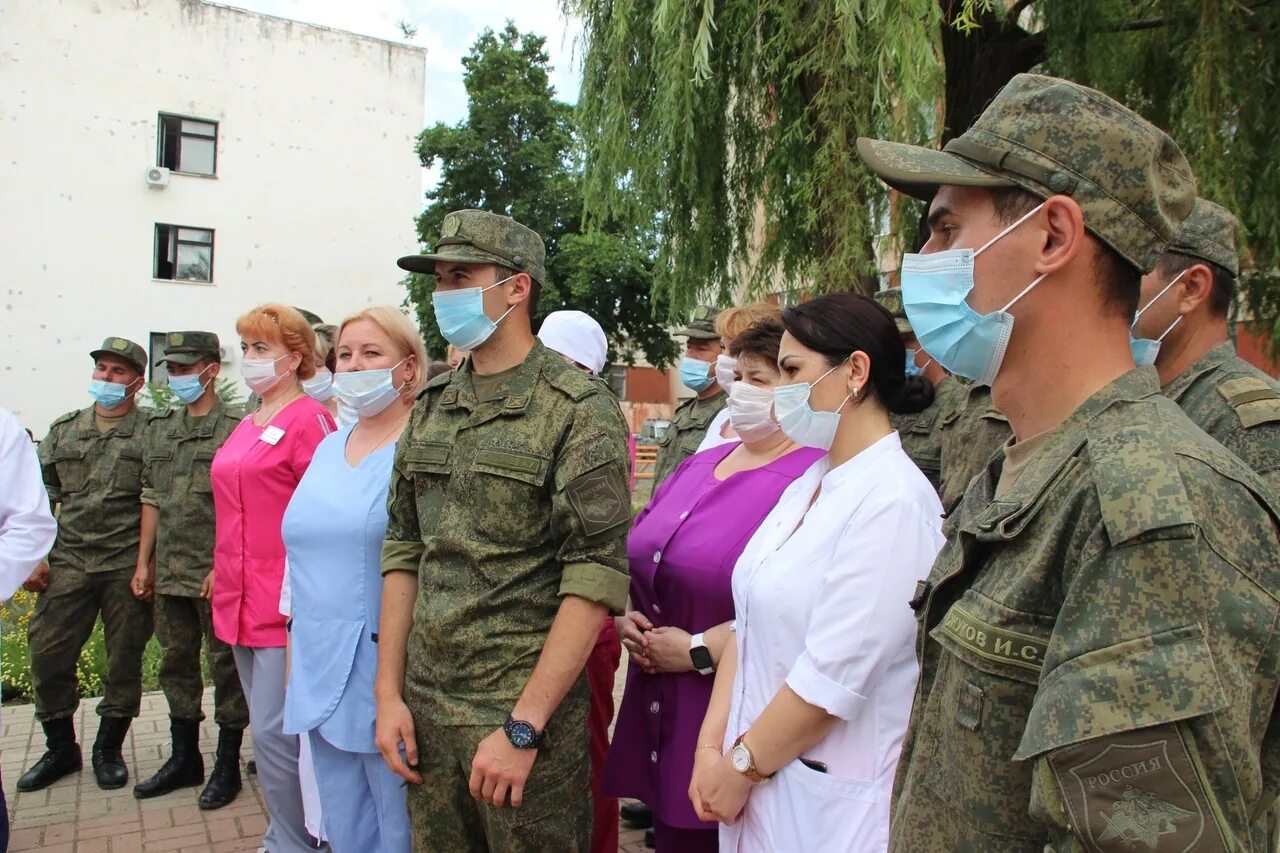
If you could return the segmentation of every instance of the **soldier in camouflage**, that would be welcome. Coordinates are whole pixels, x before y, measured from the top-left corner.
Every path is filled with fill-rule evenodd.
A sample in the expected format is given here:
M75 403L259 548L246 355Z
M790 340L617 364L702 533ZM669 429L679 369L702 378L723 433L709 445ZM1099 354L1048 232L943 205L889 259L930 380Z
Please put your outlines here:
M130 582L137 562L142 459L141 440L148 415L135 406L134 396L145 383L146 352L140 345L120 337L110 337L89 355L95 361L90 390L95 405L56 418L38 450L49 501L59 508L57 539L48 559L47 588L40 594L28 631L36 715L45 731L47 751L17 782L18 791L37 791L82 768L82 760L72 718L79 704L76 664L100 614L104 625L107 666L103 697L96 708L101 721L91 758L97 783L103 790L125 786L129 774L120 750L132 720L140 711L143 650L152 632L152 605L134 597Z
M1164 393L1180 405L1193 422L1260 474L1273 489L1273 496L1280 495L1280 383L1237 356L1228 335L1228 317L1234 297L1238 263L1236 248L1237 219L1228 211L1204 199L1200 199L1156 269L1144 277L1140 304L1144 306L1133 329L1136 338L1157 342L1158 350L1154 364Z
M154 598L156 636L163 652L158 677L170 709L172 754L155 775L134 787L134 797L145 799L204 783L204 764L199 748L199 724L203 720L200 654L203 643L215 691L215 721L220 728L215 767L197 801L200 809L217 809L233 801L241 787L239 764L242 735L250 717L230 646L213 636L211 604L202 594L203 583L212 570L215 518L209 471L215 453L243 417L221 401L216 391L222 356L216 333L197 331L168 333L163 357L157 363L167 366L169 387L184 405L154 416L148 424L143 439L141 538L133 584L142 598Z
M627 478L626 425L608 390L533 338L530 317L544 278L542 239L509 217L471 210L448 214L433 253L399 259L402 269L436 275L433 306L444 337L471 355L458 368L431 381L421 395L398 445L388 499L389 519L382 559L384 591L376 685L378 747L393 770L412 783L408 797L415 849L437 851L588 851L593 819L587 734L588 690L583 668L607 611L622 613L629 587L625 543L631 517Z
M1143 272L1154 268L1196 199L1195 181L1180 150L1164 133L1112 99L1067 81L1024 73L1005 86L971 128L941 151L859 139L862 158L890 187L931 201L925 255L904 257L902 285L906 310L923 345L955 372L978 365L1017 440L996 454L946 521L947 543L910 605L918 617L921 675L895 781L890 848L911 853L1005 851L1157 851L1265 850L1280 767L1280 722L1275 719L1280 668L1280 564L1277 511L1261 478L1196 427L1159 389L1152 371L1135 368L1127 336Z
M940 491L942 474L941 424L957 406L964 393L964 386L941 367L938 362L921 349L903 307L900 288L888 288L877 292L874 299L893 316L907 352L906 375L922 375L935 387L934 401L921 412L909 415L891 414L890 419L894 429L898 431L903 449L926 476L935 489Z
M940 417L941 480L940 497L944 510L950 511L963 495L972 479L985 469L989 460L1013 435L1008 420L992 402L990 385L975 382L963 385L956 404Z
M696 394L677 406L670 425L661 440L654 468L654 489L687 458L697 452L713 419L727 404L727 395L715 379L714 368L717 356L724 350L715 325L717 310L711 307L701 306L695 310L687 326L678 330L674 335L686 338L686 351L680 367L681 380Z

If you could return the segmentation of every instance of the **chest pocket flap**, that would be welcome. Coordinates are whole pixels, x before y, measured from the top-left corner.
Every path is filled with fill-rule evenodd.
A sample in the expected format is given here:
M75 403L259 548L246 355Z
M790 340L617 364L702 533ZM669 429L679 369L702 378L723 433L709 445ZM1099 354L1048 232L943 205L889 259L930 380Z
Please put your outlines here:
M537 486L545 483L550 464L549 458L534 453L494 447L478 449L472 467L474 471L500 476Z
M439 442L426 442L406 445L402 455L403 465L406 471L410 473L449 473L451 469L452 446L448 444Z
M1052 619L1007 608L971 590L952 606L930 634L931 638L953 655L968 665L989 674L1032 684L1038 683L1052 627Z
M1223 383L1218 390L1232 407L1245 428L1251 427L1270 422L1280 422L1280 393L1261 379L1254 377L1243 377Z

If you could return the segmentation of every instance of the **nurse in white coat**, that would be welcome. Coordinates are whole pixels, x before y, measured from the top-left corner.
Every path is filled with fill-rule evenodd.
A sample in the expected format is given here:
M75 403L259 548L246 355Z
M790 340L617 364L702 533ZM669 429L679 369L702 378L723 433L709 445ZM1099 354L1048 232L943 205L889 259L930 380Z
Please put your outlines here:
M735 638L718 670L713 695L698 742L690 797L702 818L721 820L721 851L865 853L887 849L892 784L918 673L914 650L915 622L908 604L943 543L940 501L927 480L904 452L887 414L922 411L932 400L932 386L918 378L905 376L905 352L892 317L872 299L848 293L828 295L785 311L779 362L784 384L775 390L775 415L784 432L798 443L829 451L788 488L749 542L734 569Z

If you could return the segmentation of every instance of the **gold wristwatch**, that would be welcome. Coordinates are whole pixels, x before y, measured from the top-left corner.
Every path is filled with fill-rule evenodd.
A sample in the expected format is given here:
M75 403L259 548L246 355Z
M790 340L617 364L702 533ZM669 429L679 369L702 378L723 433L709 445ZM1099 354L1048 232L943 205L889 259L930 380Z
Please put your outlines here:
M770 780L774 774L763 775L756 769L754 757L744 742L745 733L737 738L729 754L731 763L734 769L745 776L755 784L761 784Z

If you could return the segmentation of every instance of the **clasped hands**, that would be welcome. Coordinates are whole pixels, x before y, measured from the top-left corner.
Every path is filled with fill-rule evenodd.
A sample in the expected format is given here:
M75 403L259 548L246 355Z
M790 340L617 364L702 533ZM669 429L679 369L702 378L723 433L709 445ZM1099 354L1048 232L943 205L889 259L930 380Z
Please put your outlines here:
M678 628L670 627L655 627L640 611L630 611L623 616L615 618L615 627L631 661L649 674L690 672L694 670L690 656L690 634Z

